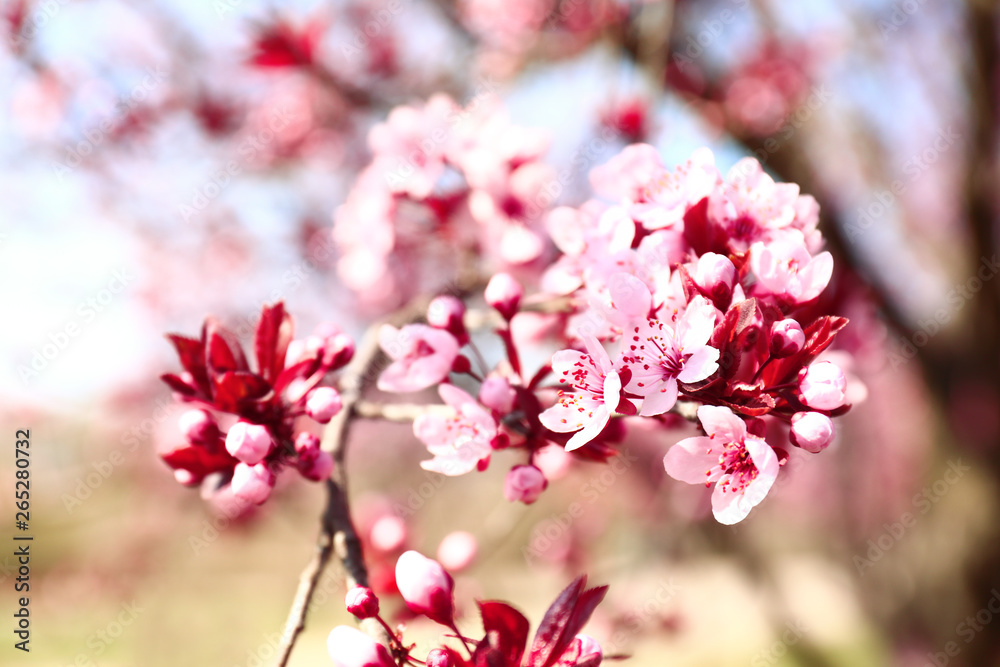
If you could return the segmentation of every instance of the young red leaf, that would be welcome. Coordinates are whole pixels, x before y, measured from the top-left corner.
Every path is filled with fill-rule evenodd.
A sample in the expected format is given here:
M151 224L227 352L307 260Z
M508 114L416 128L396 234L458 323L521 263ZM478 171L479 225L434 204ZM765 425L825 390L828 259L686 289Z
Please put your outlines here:
M204 341L175 334L167 334L166 337L175 348L182 366L191 375L198 386L207 394L209 393L209 386L205 363Z
M570 584L558 597L546 613L536 633L525 667L551 667L566 649L589 618L606 593L607 586L584 590L586 583L586 575L581 575Z
M519 665L527 644L529 628L529 622L522 614L512 607L502 602L486 601L488 602L478 602L486 635L479 647L501 659L503 665ZM477 648L477 654L481 651Z
M255 374L244 371L237 372L227 372L218 377L216 381L214 401L216 408L222 411L237 413L249 402L257 402L267 399L271 394L271 385Z
M264 306L255 334L254 349L259 374L266 380L273 383L278 377L283 369L288 346L292 339L294 327L291 317L285 310L282 301L270 306Z
M246 360L235 336L219 324L215 320L210 318L206 323L207 354L206 359L209 370L214 374L219 374L231 371L248 371Z

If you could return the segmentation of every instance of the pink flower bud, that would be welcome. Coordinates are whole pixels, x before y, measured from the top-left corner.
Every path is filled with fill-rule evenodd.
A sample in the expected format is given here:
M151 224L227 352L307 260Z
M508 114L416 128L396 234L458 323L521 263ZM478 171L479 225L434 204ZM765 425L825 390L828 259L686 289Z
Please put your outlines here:
M727 257L716 253L708 252L700 257L695 270L694 281L701 288L719 309L725 311L730 304L737 275L734 265Z
M407 551L400 556L396 564L395 573L397 587L408 608L415 613L422 614L440 624L448 626L453 624L454 605L452 597L453 587L453 580L440 564L414 551Z
M263 460L271 450L273 442L268 430L264 426L243 421L239 421L229 429L226 439L226 449L233 457L249 465L254 465Z
M302 476L312 481L322 481L328 479L333 470L334 466L332 455L328 452L317 449L313 450L306 454L300 454L297 464L297 468Z
M333 629L328 636L327 645L328 651L335 667L396 667L395 662L386 648L361 631L347 626L338 626Z
M519 282L509 274L501 272L494 275L489 282L485 290L484 295L486 302L497 310L505 319L510 320L517 312L523 293L523 289Z
M818 412L799 412L794 414L791 420L791 440L795 445L813 453L817 453L823 450L832 442L834 435L834 427L832 421L828 416Z
M450 654L444 649L437 648L431 650L428 654L425 661L426 667L455 667L455 663L452 659Z
M267 500L275 484L275 476L264 462L253 465L240 463L235 466L231 483L232 492L234 496L248 503L261 504Z
M320 423L325 424L329 422L342 408L342 400L340 395L335 388L327 387L319 387L311 391L307 397L306 406L306 412L311 418Z
M799 389L802 400L807 406L821 410L833 410L843 405L846 399L846 378L842 370L832 362L823 361L814 363L800 372Z
M370 588L361 586L355 586L347 592L345 600L346 607L349 612L359 619L365 619L377 616L379 612L379 601L375 594Z
M458 572L468 567L476 557L478 549L477 539L470 533L463 531L456 531L449 534L441 541L436 554L439 562L449 571Z
M773 323L771 330L771 335L769 344L771 356L775 358L783 358L791 356L802 350L805 344L805 336L800 324L795 319L784 319Z
M547 486L548 482L541 470L532 465L519 465L513 467L506 477L504 487L504 496L510 502L518 501L528 504L534 503Z
M353 339L345 333L337 333L327 337L324 343L324 351L322 361L322 366L327 372L338 369L346 365L353 357L355 350L355 345Z
M434 327L448 331L462 344L468 343L469 337L463 320L466 309L465 304L457 298L449 295L442 295L433 299L428 306L427 317L428 324Z
M375 521L370 530L369 539L373 546L383 552L393 552L403 547L408 536L405 522L400 517L390 514L385 514Z
M321 442L319 437L312 433L302 431L296 437L294 445L296 453L301 456L304 454L308 455L319 450Z
M186 440L192 444L212 447L216 446L219 434L219 429L213 417L206 410L196 409L187 411L180 417L179 424L180 429Z
M516 392L504 377L487 377L481 386L478 398L482 404L502 415L509 414L513 409L516 396Z

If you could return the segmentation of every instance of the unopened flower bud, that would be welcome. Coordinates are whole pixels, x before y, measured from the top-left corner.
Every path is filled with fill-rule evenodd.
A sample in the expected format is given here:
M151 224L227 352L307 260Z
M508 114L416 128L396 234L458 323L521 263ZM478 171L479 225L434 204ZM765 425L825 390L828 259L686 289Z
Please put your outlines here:
M520 501L526 504L534 503L547 486L548 482L541 470L533 465L519 465L513 467L506 477L504 487L504 496L510 502Z
M832 362L823 361L812 364L800 372L799 389L803 403L810 407L820 410L833 410L842 406L846 399L846 378L842 370Z
M245 502L259 505L267 500L275 484L275 476L265 463L252 464L240 463L235 466L231 483L232 494Z
M506 378L493 376L486 378L481 386L478 398L482 404L502 415L509 414L513 409L516 396L516 393Z
M297 454L301 455L319 450L321 442L319 437L312 433L304 431L297 434L294 444L295 450Z
M214 447L218 441L219 429L214 419L206 410L194 409L185 412L179 419L179 425L181 432L189 443L204 446Z
M798 412L793 415L791 421L791 440L795 445L812 453L817 453L823 450L832 442L834 435L834 425L828 416L818 412Z
M395 662L386 648L364 633L354 628L346 626L338 626L333 629L328 636L327 645L328 651L335 667L397 667Z
M265 458L271 450L273 443L272 439L266 427L264 426L243 421L239 421L229 429L226 439L226 448L231 456L249 465L255 465Z
M772 357L777 358L783 358L791 356L802 350L805 344L805 336L800 324L795 319L785 319L772 323L769 346L769 350Z
M444 649L436 648L430 651L427 656L425 662L426 667L455 667L456 663L452 658L449 652Z
M355 586L347 592L345 600L347 611L356 617L361 620L377 616L379 612L379 601L375 594L370 588L362 586Z
M317 449L304 454L300 454L297 465L298 470L303 477L312 481L322 481L328 479L333 470L334 466L332 455L328 452Z
M311 418L320 423L325 424L329 422L342 408L342 400L339 393L336 389L329 387L319 387L312 390L307 397L306 404L306 412Z
M709 251L700 257L695 270L694 281L708 296L719 309L725 311L730 304L737 277L735 266L727 257Z
M439 562L449 571L458 572L468 567L476 557L478 549L477 539L470 533L463 531L456 531L448 534L441 542L436 553Z
M510 320L517 312L523 293L523 289L520 283L509 274L501 272L494 275L488 283L484 293L485 301L497 310L506 320Z
M469 337L463 320L466 309L465 304L458 298L448 295L443 295L435 298L430 302L427 312L427 321L429 325L449 332L462 344L468 343Z
M429 667L455 667L456 663L451 658L451 654L446 650L442 648L431 649L431 652L427 654L427 659L423 662Z
M440 624L449 626L453 624L454 607L452 595L453 589L453 580L439 563L422 555L415 551L407 551L401 555L397 562L395 570L397 587L408 608L415 613L422 614Z

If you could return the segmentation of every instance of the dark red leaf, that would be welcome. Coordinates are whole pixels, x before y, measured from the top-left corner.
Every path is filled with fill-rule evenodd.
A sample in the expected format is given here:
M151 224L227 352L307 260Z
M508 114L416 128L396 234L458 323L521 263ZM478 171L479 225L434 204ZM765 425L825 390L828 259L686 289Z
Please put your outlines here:
M167 334L166 337L175 348L182 366L187 372L191 374L198 386L207 394L209 393L209 386L205 363L205 353L203 341L175 334Z
M312 65L315 58L315 50L325 28L324 22L313 19L301 29L279 19L259 32L254 43L254 52L250 58L250 63L263 68L277 68Z
M529 628L529 622L520 612L503 602L486 601L478 603L482 617L484 629L486 634L479 648L485 648L484 652L494 654L503 661L498 664L509 665L519 665L527 643Z
M271 385L255 374L245 371L223 373L216 381L214 401L215 405L219 410L236 413L245 405L250 402L257 402L269 398L271 394Z
M301 361L281 372L274 383L274 390L276 394L280 393L294 380L313 376L319 367L320 363L318 357L314 357ZM316 379L317 383L321 376Z
M247 363L236 337L211 317L206 322L206 329L207 351L206 360L208 368L214 375L233 371L249 371Z
M216 472L230 470L239 462L222 447L218 447L218 451L211 452L203 447L188 443L184 443L169 451L160 452L161 458L173 469L181 469L186 470L198 477L203 477Z
M159 377L163 381L174 391L186 396L193 396L198 393L198 388L191 385L186 382L179 376L175 374L164 374Z
M558 597L546 613L536 633L525 667L551 667L560 657L589 618L606 593L607 586L584 590L587 576L581 575L570 584Z
M262 310L255 336L254 347L259 374L266 380L273 383L278 377L284 367L285 357L288 346L292 339L294 328L292 320L285 310L282 301L270 306L265 306Z

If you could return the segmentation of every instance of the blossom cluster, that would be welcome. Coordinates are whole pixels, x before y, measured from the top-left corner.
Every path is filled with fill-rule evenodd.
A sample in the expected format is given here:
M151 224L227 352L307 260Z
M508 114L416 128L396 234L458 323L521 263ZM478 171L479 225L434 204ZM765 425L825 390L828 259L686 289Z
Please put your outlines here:
M443 93L432 97L423 106L400 106L369 132L368 141L374 158L358 177L344 204L335 211L333 235L341 254L338 264L339 276L367 305L397 305L427 289L425 278L431 267L463 268L455 263L472 257L479 264L495 268L532 262L547 248L542 220L550 199L542 189L553 180L553 170L540 160L549 145L545 135L510 124L504 113L491 104L488 87L463 109Z
M545 614L530 645L528 644L529 622L521 613L507 603L498 601L477 601L485 634L480 641L462 635L456 627L453 578L440 564L414 551L407 551L398 558L395 570L396 585L409 611L432 621L452 631L466 653L446 644L430 649L423 661L410 656L414 646L404 644L401 630L393 628L382 618L379 599L370 588L357 586L348 591L345 600L347 610L360 620L375 619L385 631L389 639L388 648L361 631L349 626L336 626L328 636L328 650L335 667L392 667L405 664L424 664L430 667L521 667L522 663L534 667L597 667L603 660L602 648L593 638L579 633L607 592L607 586L586 589L586 577L580 576L561 593Z
M281 468L292 464L304 478L315 481L326 480L335 465L329 452L321 450L319 437L298 425L298 417L307 416L317 423L327 424L341 409L342 399L334 387L318 386L328 374L346 365L354 354L354 342L333 326L325 326L304 340L293 340L294 324L281 302L263 308L254 336L256 370L252 370L234 334L212 317L206 320L199 339L173 334L167 336L177 352L184 371L179 374L164 374L161 378L174 392L176 398L192 407L179 418L184 440L161 452L162 459L173 469L176 479L187 486L202 485L209 494L227 491L248 505L263 503L269 497Z
M548 482L534 459L547 444L557 443L576 456L599 461L614 455L627 418L650 418L668 427L664 416L682 400L695 407L704 436L682 440L664 456L665 471L677 480L714 486L712 509L720 523L738 523L767 493L788 457L788 444L816 453L828 446L835 436L831 418L848 410L845 373L831 361L818 359L847 320L830 314L820 297L833 276L833 257L822 248L816 201L793 184L776 183L753 158L743 159L724 178L707 148L697 151L688 162L670 171L652 146L636 143L590 174L597 197L576 208L558 207L545 216L546 229L560 254L541 275L539 299L566 299L570 311L554 316L568 348L555 353L550 364L526 376L511 326L525 301L523 286L508 273L495 273L483 296L504 320L496 329L508 357L494 368L486 368L463 323L464 304L453 297L438 297L428 310L427 323L383 329L382 347L393 362L378 380L383 391L411 392L435 386L451 412L420 416L413 430L433 456L423 467L452 476L486 468L495 449L526 449L528 461L511 469L504 490L509 499L532 503ZM480 384L477 398L455 385L459 376ZM549 375L562 385L553 396ZM478 374L469 357L481 362Z

